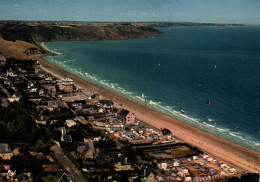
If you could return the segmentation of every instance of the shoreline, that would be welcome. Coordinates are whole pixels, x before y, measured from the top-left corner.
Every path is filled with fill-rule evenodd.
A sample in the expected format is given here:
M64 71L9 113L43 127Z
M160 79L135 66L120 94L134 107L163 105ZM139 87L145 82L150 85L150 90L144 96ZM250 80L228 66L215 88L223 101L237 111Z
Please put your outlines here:
M40 56L33 57L38 60L41 64L41 68L46 72L50 73L57 78L61 78L68 77L74 80L75 84L79 86L83 89L83 93L89 94L89 91L94 90L98 92L102 96L109 99L113 100L116 106L122 105L122 107L127 109L134 113L137 119L142 121L156 128L166 128L170 129L175 137L180 139L186 143L195 146L203 151L232 164L249 172L258 172L259 168L260 160L260 155L259 153L246 148L214 135L171 117L159 112L146 107L114 93L101 87L89 82L70 73L52 64Z

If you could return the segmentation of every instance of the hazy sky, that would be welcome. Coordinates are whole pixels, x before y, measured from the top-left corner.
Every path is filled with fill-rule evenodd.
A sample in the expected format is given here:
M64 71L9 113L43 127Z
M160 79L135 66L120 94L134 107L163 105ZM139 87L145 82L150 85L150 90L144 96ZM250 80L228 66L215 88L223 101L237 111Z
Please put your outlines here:
M260 24L260 0L0 0L0 20L60 20L83 21L174 21L197 22L228 23Z

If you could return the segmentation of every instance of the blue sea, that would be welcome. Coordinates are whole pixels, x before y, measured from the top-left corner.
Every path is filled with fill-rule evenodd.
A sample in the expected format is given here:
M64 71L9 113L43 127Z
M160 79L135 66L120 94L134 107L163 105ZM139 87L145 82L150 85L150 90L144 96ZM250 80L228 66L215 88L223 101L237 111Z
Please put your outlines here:
M260 153L260 26L243 26L239 27L185 27L157 28L166 34L165 36L152 37L145 39L138 39L114 41L92 41L70 42L47 42L41 44L46 48L60 55L44 57L50 62L78 76L112 91L141 104L219 136L256 151Z

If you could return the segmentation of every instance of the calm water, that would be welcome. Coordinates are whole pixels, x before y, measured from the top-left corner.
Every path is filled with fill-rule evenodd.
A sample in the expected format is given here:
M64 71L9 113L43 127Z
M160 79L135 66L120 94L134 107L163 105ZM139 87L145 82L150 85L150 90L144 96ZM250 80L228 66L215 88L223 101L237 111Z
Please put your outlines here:
M119 41L81 42L49 42L42 45L55 52L62 53L64 55L45 57L52 63L70 72L137 102L193 125L254 150L260 152L260 26L248 26L246 27L192 27L170 28L160 28L167 36L154 37L146 39L139 39ZM183 115L180 110L185 111ZM206 104L207 100L211 104Z

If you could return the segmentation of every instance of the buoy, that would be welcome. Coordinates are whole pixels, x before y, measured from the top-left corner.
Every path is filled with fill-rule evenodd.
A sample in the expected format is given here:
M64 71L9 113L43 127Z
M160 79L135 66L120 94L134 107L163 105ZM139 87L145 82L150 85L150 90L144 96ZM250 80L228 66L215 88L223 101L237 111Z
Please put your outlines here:
M181 109L181 113L184 113L183 109L182 111Z

